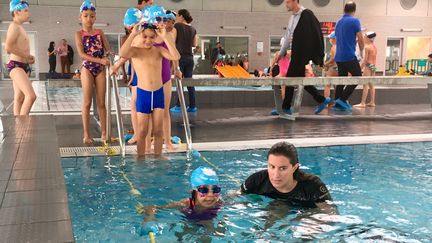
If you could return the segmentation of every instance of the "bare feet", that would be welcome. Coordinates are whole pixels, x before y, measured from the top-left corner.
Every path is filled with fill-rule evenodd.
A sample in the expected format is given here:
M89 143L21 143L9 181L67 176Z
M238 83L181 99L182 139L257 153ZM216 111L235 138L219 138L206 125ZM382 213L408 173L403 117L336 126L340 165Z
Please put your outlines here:
M134 136L126 143L129 145L133 145L137 143L137 140L135 136Z
M359 108L366 108L366 105L363 103L359 103L361 104L354 105L354 107Z
M94 142L92 138L88 137L84 137L83 139L83 143L86 145L90 145L94 143L92 142Z
M376 106L375 103L368 103L367 106L370 107L375 107Z
M170 141L169 143L165 143L166 147L166 148L168 151L172 151L176 149L175 148L174 146Z

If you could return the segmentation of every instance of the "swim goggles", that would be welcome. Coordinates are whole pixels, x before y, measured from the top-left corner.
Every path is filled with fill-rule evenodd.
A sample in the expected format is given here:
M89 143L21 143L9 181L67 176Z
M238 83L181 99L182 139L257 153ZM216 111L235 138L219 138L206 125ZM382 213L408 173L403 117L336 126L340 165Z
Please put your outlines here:
M213 186L210 188L203 186L201 186L197 188L197 190L200 195L200 196L204 196L210 192L211 189L213 193L214 194L220 194L221 192L221 187L217 186Z

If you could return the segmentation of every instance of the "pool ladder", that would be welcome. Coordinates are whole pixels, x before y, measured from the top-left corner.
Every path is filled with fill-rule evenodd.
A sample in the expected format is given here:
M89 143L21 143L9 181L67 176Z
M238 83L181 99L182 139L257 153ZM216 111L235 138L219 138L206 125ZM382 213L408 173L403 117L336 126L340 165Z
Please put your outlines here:
M106 105L107 109L106 118L106 124L107 144L111 143L112 132L111 117L112 94L114 90L114 98L116 119L117 123L118 135L118 139L122 155L124 158L126 154L126 150L124 136L124 132L123 128L124 128L122 116L119 96L119 92L118 81L116 75L110 75L110 69L107 65L106 70L106 90L107 88L106 97ZM110 54L106 56L110 59L110 66L113 66L114 62L114 54Z
M174 77L175 82L181 109L186 140L186 154L187 160L191 160L192 158L192 154L193 150L192 145L192 138L189 120L187 112L183 88L182 80L176 77ZM168 105L170 104L165 104Z

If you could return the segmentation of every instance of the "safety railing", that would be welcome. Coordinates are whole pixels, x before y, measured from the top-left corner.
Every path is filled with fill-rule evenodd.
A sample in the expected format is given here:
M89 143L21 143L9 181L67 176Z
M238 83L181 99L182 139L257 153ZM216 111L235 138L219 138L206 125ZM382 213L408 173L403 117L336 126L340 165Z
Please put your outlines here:
M178 97L179 98L182 115L185 132L186 142L186 147L187 145L186 152L186 156L188 160L191 160L192 158L193 147L192 144L192 138L189 120L187 112L186 104L184 95L183 88L182 80L176 77L175 80L176 85L177 89ZM170 104L165 104L168 105Z
M126 153L126 150L124 138L123 122L120 103L119 94L119 89L116 75L111 75L109 67L107 65L106 70L106 105L107 109L106 118L106 124L107 144L110 144L112 139L112 129L111 118L112 96L113 92L114 94L115 111L118 133L118 139L122 155L124 157ZM108 55L110 62L111 67L114 63L114 55Z

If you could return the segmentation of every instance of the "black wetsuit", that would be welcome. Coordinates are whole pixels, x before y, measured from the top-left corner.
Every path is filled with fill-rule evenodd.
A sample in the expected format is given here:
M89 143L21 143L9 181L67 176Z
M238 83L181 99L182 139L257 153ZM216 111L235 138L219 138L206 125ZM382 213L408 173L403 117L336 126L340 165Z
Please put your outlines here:
M254 174L247 178L244 184L242 184L241 189L242 193L249 194L257 194L284 201L293 206L298 206L302 207L315 208L317 203L323 202L327 200L332 200L330 193L323 182L317 176L306 174L303 179L298 181L296 187L290 192L286 193L282 193L276 190L270 182L267 169Z

